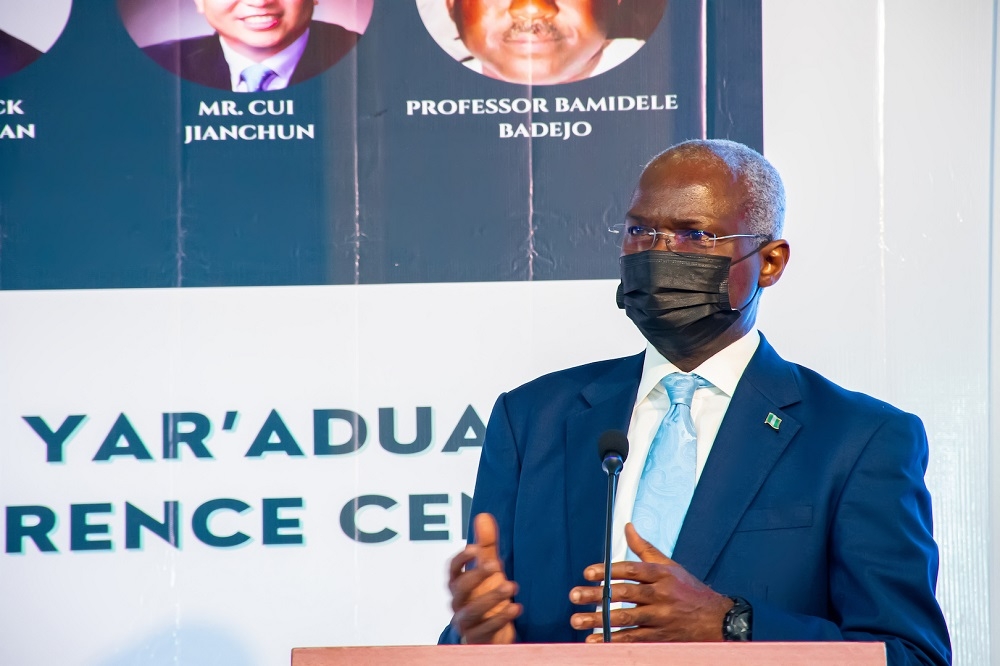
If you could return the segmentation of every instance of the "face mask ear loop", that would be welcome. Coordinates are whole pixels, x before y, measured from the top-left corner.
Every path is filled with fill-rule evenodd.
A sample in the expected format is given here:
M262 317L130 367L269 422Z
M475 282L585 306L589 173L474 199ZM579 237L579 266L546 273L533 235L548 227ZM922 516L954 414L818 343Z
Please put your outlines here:
M734 261L731 260L730 269L737 264L757 254L771 241L768 240L761 244L753 251ZM758 282L753 293L744 305L739 308L734 309L735 312L740 313L748 307L755 300L762 289Z
M761 288L759 284L755 288L753 293L744 305L739 308L732 310L737 313L742 313L745 309L749 307L752 302L756 299L762 288Z
M734 261L731 261L730 268L759 253L771 240L767 240L762 243L754 250L747 254Z

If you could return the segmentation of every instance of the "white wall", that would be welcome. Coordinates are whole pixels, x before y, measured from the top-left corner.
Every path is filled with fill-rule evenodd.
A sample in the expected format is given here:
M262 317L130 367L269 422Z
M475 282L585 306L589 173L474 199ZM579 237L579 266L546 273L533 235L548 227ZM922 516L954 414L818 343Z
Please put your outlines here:
M992 150L995 3L989 0L839 0L835 2L764 0L765 152L785 177L789 200L787 228L793 258L782 284L768 296L761 325L784 355L811 366L848 387L876 395L922 417L928 432L932 453L927 478L934 499L935 531L942 557L938 593L952 632L956 663L972 666L991 663L988 581L990 476L989 406Z

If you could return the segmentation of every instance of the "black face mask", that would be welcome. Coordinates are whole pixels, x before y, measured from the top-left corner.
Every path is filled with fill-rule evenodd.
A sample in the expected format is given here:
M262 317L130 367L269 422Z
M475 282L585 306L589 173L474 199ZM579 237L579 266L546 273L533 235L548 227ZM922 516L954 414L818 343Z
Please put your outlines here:
M649 250L622 256L620 260L621 282L617 294L617 306L623 309L647 340L668 359L687 357L722 334L739 318L741 310L749 306L759 291L759 286L744 306L734 309L729 300L729 273L732 266L754 255L756 251L734 261L726 256L684 253L660 250Z

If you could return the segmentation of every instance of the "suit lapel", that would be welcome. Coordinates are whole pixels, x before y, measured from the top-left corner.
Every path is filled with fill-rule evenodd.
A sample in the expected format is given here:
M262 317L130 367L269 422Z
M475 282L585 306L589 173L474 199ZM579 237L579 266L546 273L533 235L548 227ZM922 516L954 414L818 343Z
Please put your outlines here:
M310 33L306 45L289 81L289 86L296 85L320 72L312 71L317 68L313 65L319 60L320 52L322 45L322 36L318 34L319 30L315 21L310 24Z
M340 26L313 21L310 26L310 33L304 50L290 80L289 85L294 85L320 74L339 61L354 48L358 38L357 34Z
M627 432L642 370L644 353L621 360L605 374L583 389L581 396L587 406L567 419L566 464L567 509L569 520L569 563L571 576L583 584L582 572L585 567L602 560L607 479L597 456L597 439L606 430L615 429Z
M232 84L230 70L220 43L218 33L190 41L190 51L186 54L181 54L186 63L182 71L187 72L189 77L193 80L204 85L226 90L232 90Z
M799 428L799 423L781 410L800 400L799 392L791 366L777 355L761 335L761 342L737 386L694 494L672 557L693 575L705 580L740 520L780 456ZM782 420L777 429L765 422L770 413Z

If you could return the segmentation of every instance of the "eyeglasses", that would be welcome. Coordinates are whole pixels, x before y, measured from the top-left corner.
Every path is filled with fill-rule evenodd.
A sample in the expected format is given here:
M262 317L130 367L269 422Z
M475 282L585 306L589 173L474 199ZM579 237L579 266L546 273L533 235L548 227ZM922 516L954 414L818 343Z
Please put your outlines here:
M659 230L646 226L622 223L609 227L608 232L622 237L622 249L631 252L645 251L653 248L656 244L658 236L663 238L669 250L677 252L704 252L711 251L719 242L737 238L750 238L770 240L770 236L761 234L737 234L725 236L718 236L710 231L691 229L672 231Z

